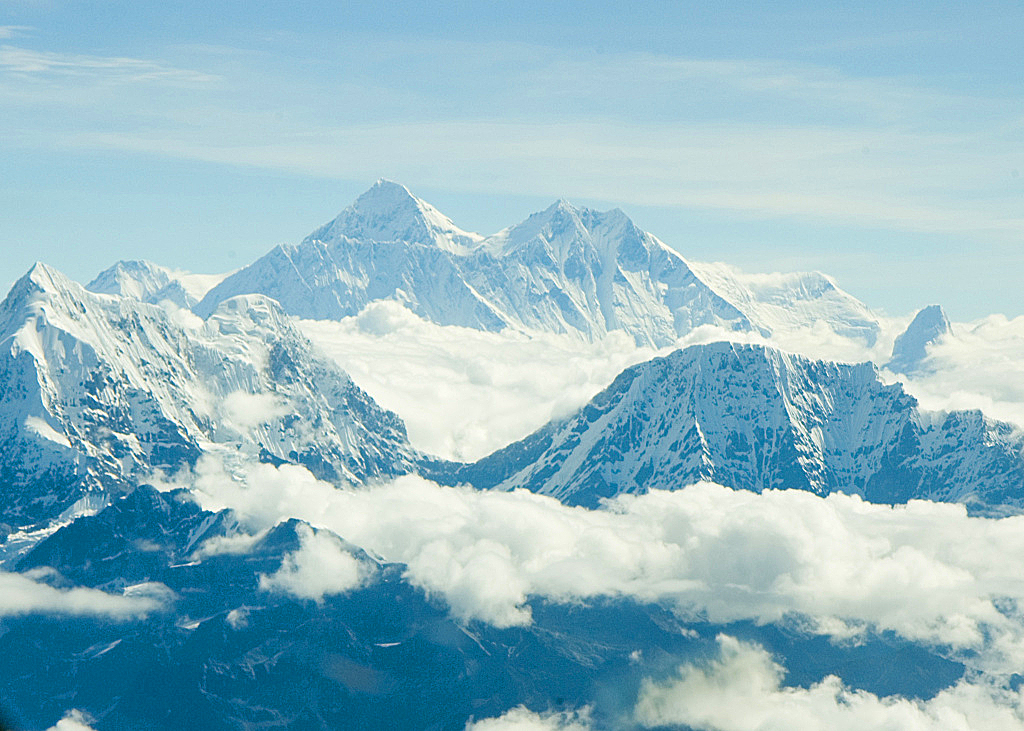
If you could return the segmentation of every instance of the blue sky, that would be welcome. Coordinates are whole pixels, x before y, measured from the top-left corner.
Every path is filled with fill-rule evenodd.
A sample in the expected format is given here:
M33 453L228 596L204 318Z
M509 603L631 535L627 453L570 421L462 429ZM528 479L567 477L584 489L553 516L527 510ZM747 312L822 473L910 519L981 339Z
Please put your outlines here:
M281 241L298 241L382 176L401 181L467 228L490 234L561 197L598 208L621 207L638 223L695 260L723 260L752 271L819 269L873 307L898 315L937 301L957 320L997 312L1024 315L1018 282L1024 271L1024 91L1019 54L1024 11L1019 3L930 3L926 9L871 3L603 3L521 2L494 9L483 3L145 3L0 0L0 287L41 259L84 281L119 258L147 258L171 266L210 272L240 267Z

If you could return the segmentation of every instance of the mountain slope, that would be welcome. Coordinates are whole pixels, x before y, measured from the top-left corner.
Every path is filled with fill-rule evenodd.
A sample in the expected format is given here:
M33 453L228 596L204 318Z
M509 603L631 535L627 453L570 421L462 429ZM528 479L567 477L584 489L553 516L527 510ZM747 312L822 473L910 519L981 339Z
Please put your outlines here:
M0 482L4 487L4 522L22 526L55 517L81 499L80 510L103 503L109 493L129 489L156 468L169 472L192 465L203 450L222 448L267 460L300 462L325 479L349 483L407 471L412 458L402 422L392 413L383 411L331 361L320 358L274 302L258 295L227 300L204 322L185 310L166 309L123 297L94 294L41 263L20 280L0 306Z
M213 287L227 275L200 275L169 269L145 260L118 261L95 277L86 287L91 292L129 297L153 304L158 304L168 300L180 307L191 308Z
M698 275L725 298L750 317L767 334L814 327L816 323L823 323L840 335L865 341L868 346L874 346L880 329L877 319L865 305L844 291L828 276L819 272L803 272L764 274L747 274L725 264L692 262L691 266Z
M927 347L943 336L951 332L951 325L940 305L931 305L920 310L905 331L897 337L894 343L891 357L886 365L892 372L902 374L911 374L919 370L927 354Z
M921 412L899 385L883 385L871 364L849 365L811 360L765 347L715 343L685 349L623 371L613 384L572 417L548 425L527 438L447 477L483 487L524 488L557 497L565 503L595 506L602 497L654 489L676 489L705 478L739 489L799 488L821 494L839 491L858 494L873 502L895 503L918 497L946 501L975 501L988 505L1024 505L1024 437L1008 425L987 420L979 412L954 412L944 415Z
M702 324L769 334L780 324L804 324L836 315L854 335L873 338L877 325L862 305L819 274L775 292L749 290L736 275L706 276L689 265L678 253L639 228L620 211L597 212L560 201L520 223L486 238L463 230L398 184L381 180L341 214L297 245L282 245L214 287L194 309L205 317L224 299L244 293L262 293L279 301L288 313L308 319L335 319L355 315L373 300L395 299L423 318L442 325L458 325L485 330L540 330L594 340L612 331L625 331L640 345L666 346Z
M0 677L4 677L3 712L22 729L49 729L70 706L88 713L97 731L123 729L355 728L368 730L421 729L464 731L473 719L493 718L520 704L540 712L588 707L594 729L620 729L642 686L675 671L681 662L712 652L719 632L750 638L788 659L791 683L807 686L835 673L854 686L878 693L930 697L962 675L965 667L931 649L869 631L852 642L831 643L793 624L713 623L666 606L613 596L584 602L560 602L531 597L532 623L508 628L452 618L441 600L411 585L404 565L379 561L334 534L293 519L281 522L242 543L234 513L202 511L183 490L163 493L144 486L93 516L81 517L37 545L18 565L19 570L59 585L87 586L116 596L159 586L162 605L143 617L114 621L83 616L5 616L0 635ZM361 565L360 580L315 600L279 591L266 579L296 566L295 556L322 540Z

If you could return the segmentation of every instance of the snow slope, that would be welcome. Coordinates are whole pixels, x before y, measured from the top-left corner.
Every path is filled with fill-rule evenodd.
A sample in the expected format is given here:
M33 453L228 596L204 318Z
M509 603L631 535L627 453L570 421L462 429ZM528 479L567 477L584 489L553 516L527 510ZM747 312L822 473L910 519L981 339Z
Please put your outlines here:
M154 304L168 300L180 307L191 308L200 301L204 295L228 275L224 274L205 275L170 269L144 260L120 261L99 274L85 288L93 292L123 296Z
M705 265L702 271L691 266L676 251L637 227L621 210L598 212L561 201L488 238L462 231L440 213L396 183L380 181L341 214L297 245L282 245L212 288L195 309L203 317L225 298L246 293L262 293L279 301L288 313L307 319L337 319L356 315L370 302L391 298L430 322L494 331L509 329L567 334L592 342L613 331L625 331L640 345L662 347L703 324L768 335L776 328L826 319L847 323L843 330L872 340L877 329L865 307L820 275L799 275L794 282L753 288L740 275Z
M678 489L703 479L746 490L798 488L821 494L837 491L858 494L873 502L896 503L916 498L1024 506L1024 438L1019 430L975 412L923 413L899 385L884 385L872 364L849 365L808 359L761 346L715 343L687 348L628 369L581 410L446 478L499 489L528 488L572 504L595 505L604 497L654 489Z
M259 295L228 299L204 323L186 310L150 305L132 298L91 293L53 269L39 263L15 285L0 307L0 482L4 485L5 521L22 525L52 518L84 499L83 508L103 502L110 491L128 490L156 468L170 472L193 464L202 451L220 446L261 460L301 462L327 479L348 483L408 471L412 456L401 420L380 408L332 362L317 355L275 302Z

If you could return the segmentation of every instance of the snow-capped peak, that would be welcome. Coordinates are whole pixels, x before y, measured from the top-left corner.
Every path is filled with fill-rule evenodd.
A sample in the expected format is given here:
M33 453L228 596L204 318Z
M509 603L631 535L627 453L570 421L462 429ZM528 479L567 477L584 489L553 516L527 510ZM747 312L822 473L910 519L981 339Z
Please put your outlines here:
M41 262L36 262L27 273L17 280L8 293L3 303L2 312L9 312L14 308L22 306L30 302L33 296L41 293L60 294L70 290L73 292L81 286L74 282L61 272Z
M540 243L560 261L587 248L595 249L603 262L613 261L622 245L627 243L627 234L633 233L635 238L644 234L620 209L602 211L576 206L564 199L559 199L544 210L530 215L525 221L507 228L487 238L483 246L495 256L506 256L517 252L521 253ZM681 258L663 244L650 236L651 242Z
M405 186L382 178L332 221L311 234L306 240L329 241L344 238L402 242L436 246L452 253L462 253L475 247L484 238L480 235L462 230L434 207L413 195Z
M927 346L951 331L951 325L940 305L930 305L920 310L905 331L895 340L891 358L886 366L895 373L909 374L920 369L927 353Z
M86 287L91 292L116 295L154 304L169 300L181 307L189 308L195 305L208 291L225 278L228 274L195 274L158 265L146 260L122 260L97 275Z

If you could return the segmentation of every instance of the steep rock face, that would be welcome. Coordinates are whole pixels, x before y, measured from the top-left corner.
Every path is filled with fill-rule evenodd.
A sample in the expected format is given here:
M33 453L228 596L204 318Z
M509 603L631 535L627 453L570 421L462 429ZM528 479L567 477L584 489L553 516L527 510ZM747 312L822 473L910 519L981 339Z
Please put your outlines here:
M871 364L850 365L810 360L764 347L718 343L688 348L628 369L577 414L546 426L526 439L458 471L456 477L481 487L526 488L556 497L567 503L594 506L605 496L656 489L676 489L705 478L739 489L799 488L822 494L838 491L859 494L874 502L902 502L912 498L1024 505L1024 442L1014 429L970 411L939 415L918 412L916 401L896 385L883 385Z
M927 353L927 347L943 336L951 332L951 325L940 305L931 305L920 310L905 331L895 339L891 357L886 367L895 373L910 374L920 370Z
M112 492L128 489L157 468L170 473L193 463L203 451L218 445L267 459L303 463L323 478L349 483L407 471L412 456L401 420L381 409L330 361L319 358L275 303L257 295L228 300L204 322L185 311L155 307L130 298L93 294L45 265L37 265L15 285L0 307L0 479L4 492L3 522L19 526L53 518L83 499L76 509L96 507Z
M750 290L735 276L705 277L659 239L641 230L619 210L599 212L558 202L521 223L486 238L460 230L451 221L395 183L380 181L334 220L314 232L300 244L280 246L214 287L194 309L205 317L224 299L244 293L261 293L278 300L289 314L312 319L335 319L355 315L372 300L396 299L420 316L442 325L458 325L493 331L509 328L562 333L592 341L612 331L625 331L641 345L665 346L702 324L769 334L781 323L807 323L838 314L853 334L873 337L877 327L866 309L823 277L774 289Z

